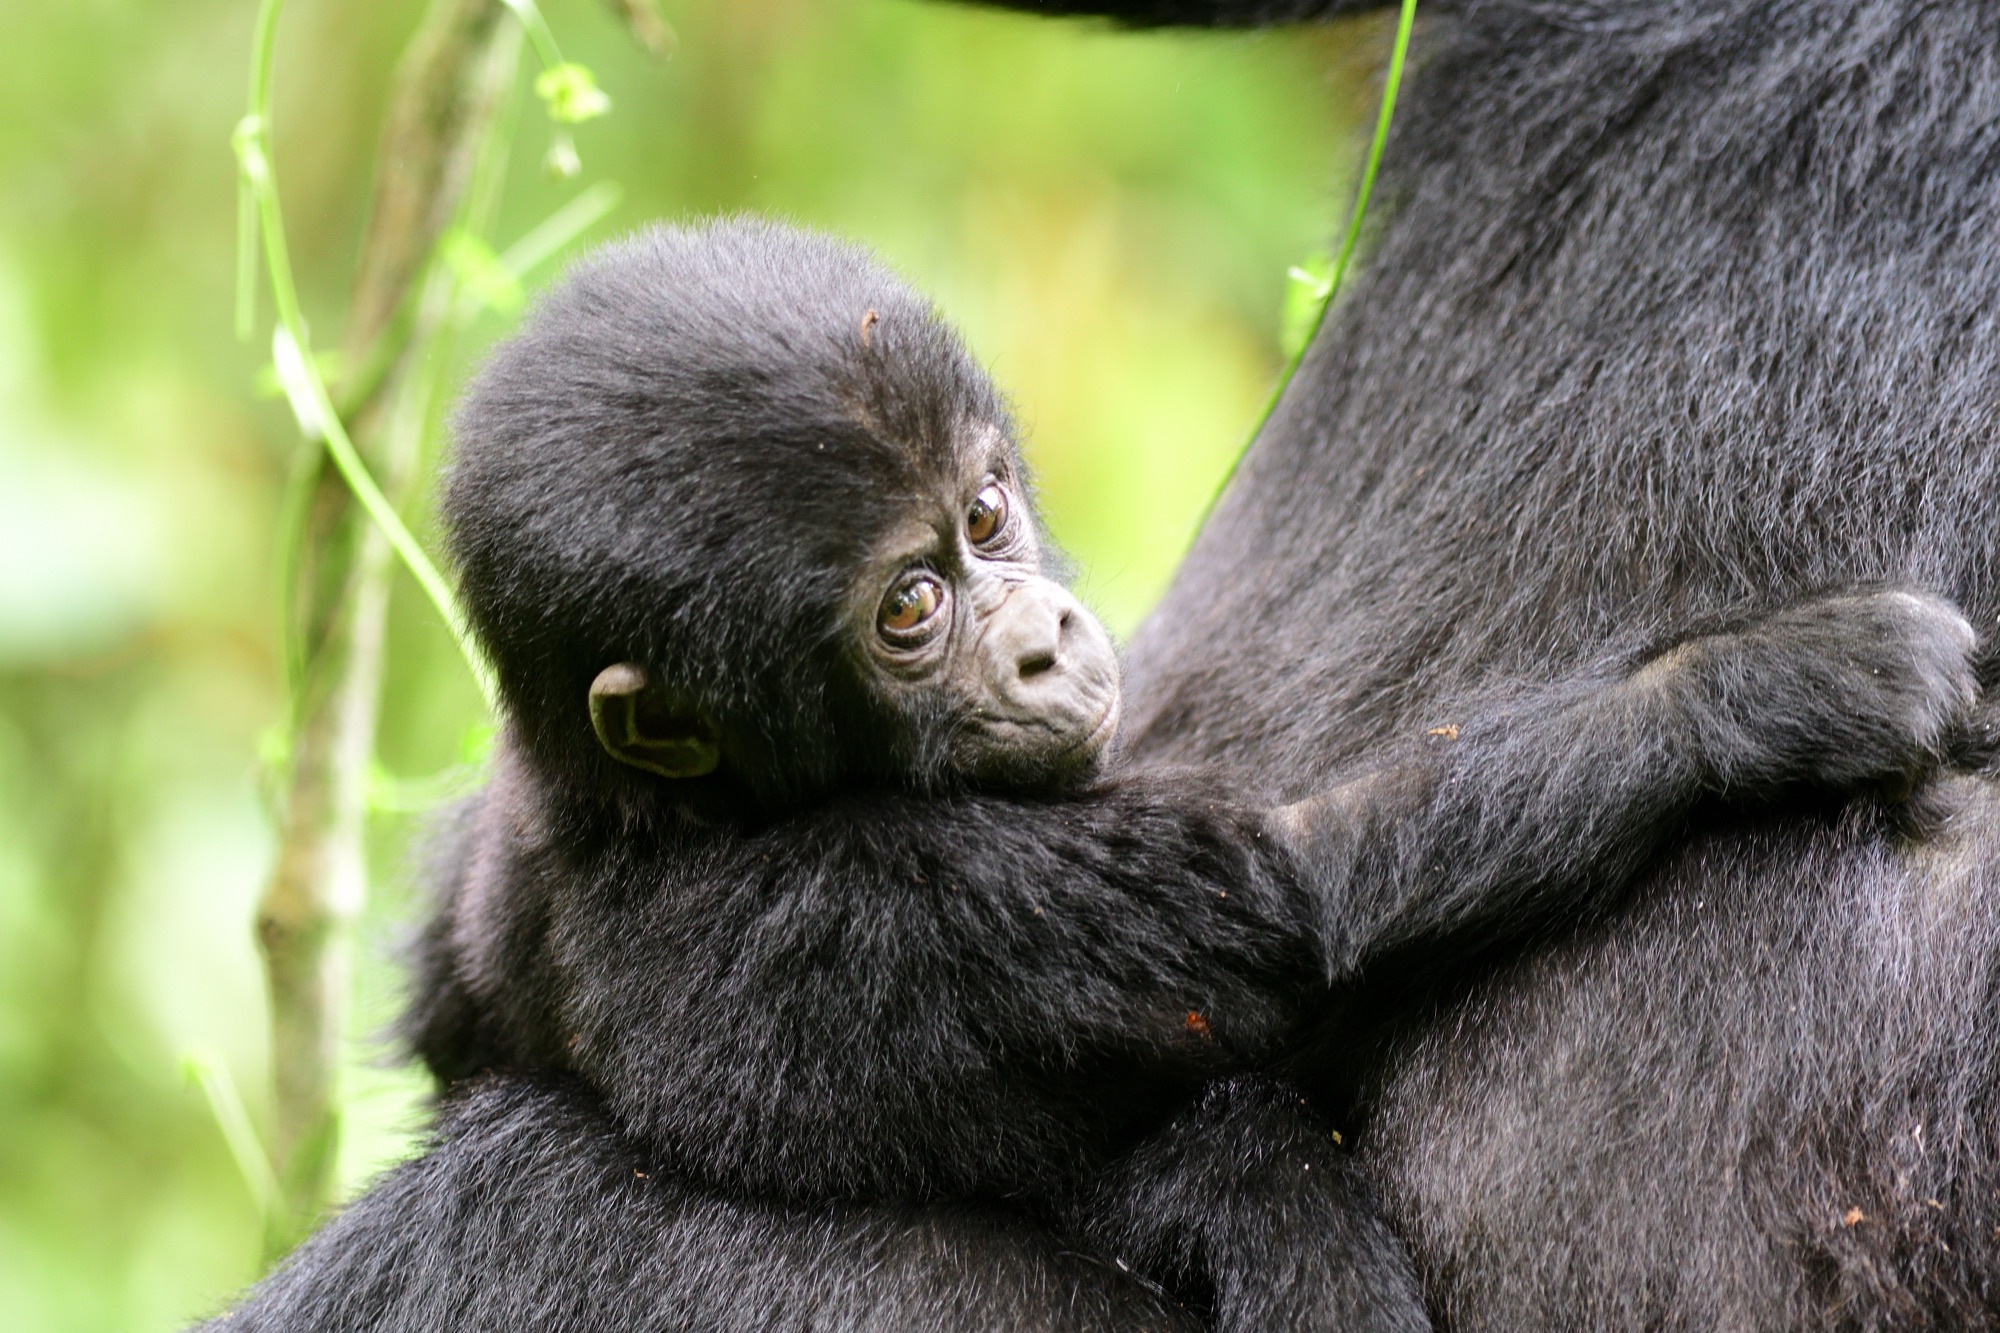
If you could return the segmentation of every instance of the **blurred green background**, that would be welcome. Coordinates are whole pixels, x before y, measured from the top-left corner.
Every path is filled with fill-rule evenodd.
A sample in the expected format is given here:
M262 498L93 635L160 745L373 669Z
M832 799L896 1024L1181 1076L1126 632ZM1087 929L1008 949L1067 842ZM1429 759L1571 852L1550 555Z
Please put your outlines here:
M164 1331L211 1310L257 1273L260 1218L206 1099L183 1070L191 1057L226 1073L261 1128L268 1117L265 996L249 924L274 842L259 743L283 714L276 636L275 511L298 437L283 403L256 390L267 343L238 344L231 329L236 188L228 134L241 111L254 5L248 0L0 0L0 1329ZM616 109L576 131L582 176L555 183L537 167L549 128L526 97L497 237L514 239L595 180L616 180L625 200L587 241L660 217L743 209L770 210L867 240L937 299L1018 403L1053 533L1080 561L1084 593L1122 633L1158 593L1275 379L1285 269L1325 244L1341 214L1385 32L1375 24L1260 36L1145 36L895 0L664 0L680 49L664 63L642 53L605 4L550 0L543 7L569 58L592 66ZM296 265L321 346L333 346L360 237L387 83L422 5L292 0L279 31L275 147ZM413 914L404 866L417 816L382 811L371 824L373 873L344 1094L343 1190L407 1152L423 1122L423 1080L393 1063L379 1033L398 1002L393 947ZM415 779L450 766L480 708L449 642L408 584L398 586L380 754L385 773ZM474 341L505 332L487 315Z

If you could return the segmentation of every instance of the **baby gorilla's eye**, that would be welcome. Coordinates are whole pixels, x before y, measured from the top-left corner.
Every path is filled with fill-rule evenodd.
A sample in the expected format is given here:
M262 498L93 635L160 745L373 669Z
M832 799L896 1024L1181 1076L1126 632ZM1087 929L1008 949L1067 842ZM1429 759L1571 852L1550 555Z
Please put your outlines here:
M930 623L943 603L943 590L937 580L927 575L915 575L896 585L883 600L878 616L878 627L885 637L905 642L926 637Z
M990 542L1004 530L1007 517L1007 499L1005 491L998 484L989 484L980 491L967 511L966 528L968 538L974 545L984 545Z

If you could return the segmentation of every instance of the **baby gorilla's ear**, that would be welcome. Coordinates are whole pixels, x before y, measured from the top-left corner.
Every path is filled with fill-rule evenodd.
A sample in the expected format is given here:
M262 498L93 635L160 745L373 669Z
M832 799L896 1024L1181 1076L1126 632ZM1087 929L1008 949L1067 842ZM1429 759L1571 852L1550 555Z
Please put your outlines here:
M715 771L720 761L720 732L708 719L673 708L658 690L653 689L645 667L624 661L605 668L594 678L589 691L589 710L595 732L605 751L620 762L672 778L695 778Z

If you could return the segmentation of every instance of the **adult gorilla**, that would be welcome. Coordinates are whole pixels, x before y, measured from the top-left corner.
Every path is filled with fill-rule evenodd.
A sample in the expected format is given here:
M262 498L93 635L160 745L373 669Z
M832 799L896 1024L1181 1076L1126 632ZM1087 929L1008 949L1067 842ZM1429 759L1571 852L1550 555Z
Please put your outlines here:
M1677 623L1862 579L1913 580L1959 600L1977 626L2000 618L2000 3L1981 0L1432 0L1385 166L1385 216L1366 275L1347 292L1131 653L1131 740L1140 753L1235 765L1303 793L1333 764L1391 734L1450 720L1453 699L1493 676L1553 677ZM1921 827L1890 830L1873 810L1740 824L1715 811L1619 915L1495 969L1384 1036L1361 1153L1424 1269L1439 1322L1454 1329L1992 1327L2000 1315L2000 991L2000 771L1969 755L1965 773L1926 795ZM1130 21L1253 24L1360 8L1306 0L1109 0L1021 7L1109 13Z

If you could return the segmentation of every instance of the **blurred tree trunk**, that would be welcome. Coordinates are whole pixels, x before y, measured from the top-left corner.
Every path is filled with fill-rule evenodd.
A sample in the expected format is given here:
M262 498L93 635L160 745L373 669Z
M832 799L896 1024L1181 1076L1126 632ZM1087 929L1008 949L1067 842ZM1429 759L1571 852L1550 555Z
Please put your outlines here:
M304 657L277 856L256 920L269 983L276 1124L272 1151L283 1198L266 1237L274 1255L302 1238L329 1200L338 1140L337 1072L342 1061L350 999L351 930L366 898L365 823L382 673L392 554L322 454L315 461L297 594ZM434 0L398 70L382 141L370 218L354 284L343 351L352 374L338 395L353 439L393 502L407 495L431 406L424 354L449 314L450 288L430 264L438 239L460 210L477 159L517 75L519 28L500 22L500 0Z

